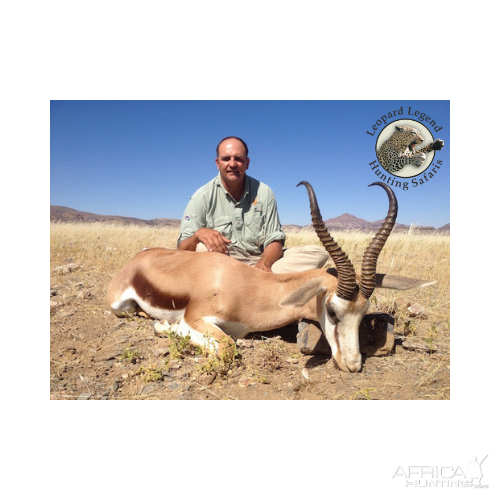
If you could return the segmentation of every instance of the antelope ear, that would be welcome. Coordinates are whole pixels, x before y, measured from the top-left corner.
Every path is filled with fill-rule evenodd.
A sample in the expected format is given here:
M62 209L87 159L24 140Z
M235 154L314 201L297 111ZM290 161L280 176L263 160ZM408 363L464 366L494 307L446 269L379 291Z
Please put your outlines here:
M307 282L283 298L282 298L280 302L280 306L285 307L301 307L305 305L312 298L322 292L326 290L326 288L323 284L323 280L320 278L316 278Z
M422 280L404 277L393 275L386 274L382 274L376 273L376 288L383 288L390 289L405 290L415 288L420 288L431 285L436 283L436 281L432 281Z

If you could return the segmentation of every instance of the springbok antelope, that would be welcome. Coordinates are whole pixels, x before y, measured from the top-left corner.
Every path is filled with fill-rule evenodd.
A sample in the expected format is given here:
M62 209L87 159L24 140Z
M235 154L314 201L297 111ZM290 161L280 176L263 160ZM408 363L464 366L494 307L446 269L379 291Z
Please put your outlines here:
M328 232L321 216L315 194L309 183L299 182L308 189L313 226L318 236L332 258L336 268L312 270L298 273L284 274L267 273L248 266L219 253L195 252L157 248L142 250L114 277L108 288L107 299L112 310L118 317L142 310L151 317L169 323L175 323L177 335L190 336L192 342L212 349L219 355L234 351L234 340L245 337L249 332L273 330L302 319L318 321L330 345L333 358L341 370L353 372L361 370L362 358L360 353L358 331L361 320L368 310L370 297L376 287L399 289L414 288L431 284L431 282L375 273L377 259L394 226L397 214L397 200L390 187L380 182L373 183L384 188L389 198L389 210L384 222L364 253L359 280L350 260Z

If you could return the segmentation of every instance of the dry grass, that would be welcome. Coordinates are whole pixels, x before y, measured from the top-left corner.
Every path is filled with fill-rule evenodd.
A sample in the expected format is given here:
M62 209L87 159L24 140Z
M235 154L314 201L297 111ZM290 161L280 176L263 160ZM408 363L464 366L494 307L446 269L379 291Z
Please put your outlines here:
M421 289L404 291L376 290L372 298L371 312L379 311L391 313L396 321L395 332L404 338L432 347L430 352L407 350L398 345L394 356L369 359L364 368L364 378L340 372L332 373L328 364L316 365L306 357L298 357L308 366L315 383L304 385L303 377L294 365L285 361L298 353L297 344L274 339L255 341L254 348L243 350L242 365L229 377L216 381L206 395L213 399L293 398L314 399L449 399L450 317L450 236L439 234L394 233L389 238L378 260L378 272L438 281L435 285ZM154 350L162 347L152 332L150 323L139 318L116 320L107 310L105 295L109 281L124 264L145 247L160 247L175 248L178 235L177 228L133 226L104 223L51 223L51 287L58 291L55 300L61 304L51 311L51 348L53 368L53 392L57 398L76 397L81 393L101 394L106 388L113 398L132 398L137 377L131 377L132 382L124 382L123 371L129 365L121 357L127 348L144 354L139 364L144 365L145 377L155 377L154 365L166 361ZM159 393L142 393L136 388L137 397L177 399L180 393L193 395L196 391L183 387L199 375L195 363L184 361L178 372L191 374L186 383L177 373L162 384L153 380L140 384L155 385ZM333 235L359 270L364 251L373 236L359 232L341 232ZM320 243L312 229L287 232L287 247ZM240 389L237 380L248 373L257 380L260 376L269 378L270 384L259 383L255 388ZM426 316L413 318L404 305L406 301L424 307ZM61 274L54 269L71 262L80 267L75 273ZM267 345L267 340L273 341L274 351L267 356L255 347ZM104 354L118 348L118 358L108 362ZM122 388L116 392L111 387L118 379ZM181 385L175 390L167 388L173 381ZM102 356L104 361L92 360L96 357Z
M129 260L141 250L146 247L150 248L157 247L175 248L179 229L167 227L155 227L101 223L71 223L51 222L51 270L70 261L82 265L94 267L104 273L114 273Z
M51 271L57 266L70 262L92 268L104 274L112 275L138 252L146 247L158 247L175 248L179 229L167 227L150 227L101 223L51 223ZM419 234L411 231L407 233L392 233L379 257L377 271L422 279L436 280L437 284L429 288L405 292L397 292L397 297L405 297L412 301L419 301L423 307L432 308L440 318L449 318L450 248L450 236L441 234ZM335 233L335 238L352 260L355 268L359 270L364 250L374 236L361 232L352 231ZM287 233L287 247L320 243L313 230L303 229ZM382 302L389 311L396 296L395 292L385 291L377 291L374 301Z

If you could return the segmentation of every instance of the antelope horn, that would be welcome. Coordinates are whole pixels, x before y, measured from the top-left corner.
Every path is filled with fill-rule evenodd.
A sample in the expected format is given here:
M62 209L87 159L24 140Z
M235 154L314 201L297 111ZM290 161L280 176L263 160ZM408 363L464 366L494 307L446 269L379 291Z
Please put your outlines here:
M338 288L336 294L343 299L350 300L357 289L356 277L354 268L348 257L338 244L334 240L328 231L323 221L314 191L311 185L307 181L302 181L296 186L305 185L309 195L312 223L314 228L320 240L334 261L338 275Z
M398 210L398 205L397 200L393 191L388 185L381 182L376 182L368 186L378 185L384 188L389 198L389 209L387 215L383 224L363 254L361 277L359 287L362 294L365 298L369 298L372 294L376 284L376 270L377 260L381 251L395 224Z

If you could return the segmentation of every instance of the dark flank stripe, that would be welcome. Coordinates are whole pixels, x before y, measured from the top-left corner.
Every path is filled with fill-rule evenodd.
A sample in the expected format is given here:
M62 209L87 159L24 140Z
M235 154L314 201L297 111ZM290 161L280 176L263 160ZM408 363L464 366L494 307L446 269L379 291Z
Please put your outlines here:
M137 294L140 297L147 302L153 307L168 310L186 309L189 300L187 296L183 297L178 295L173 296L162 292L157 288L141 273L137 272L133 278L131 283Z

